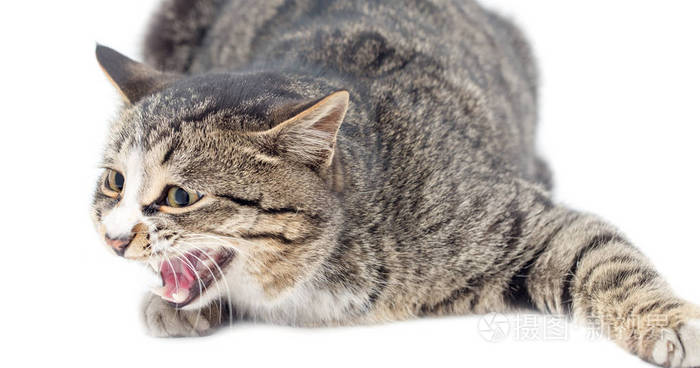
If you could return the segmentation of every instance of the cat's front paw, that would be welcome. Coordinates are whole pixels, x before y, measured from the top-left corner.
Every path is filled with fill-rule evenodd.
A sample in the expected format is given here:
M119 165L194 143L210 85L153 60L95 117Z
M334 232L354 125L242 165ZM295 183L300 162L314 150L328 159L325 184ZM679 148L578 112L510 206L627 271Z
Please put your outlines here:
M200 311L186 311L176 309L163 300L159 297L154 295L148 295L144 303L143 316L146 327L149 334L156 337L182 337L201 336L210 334L214 329L212 325L205 314Z
M693 319L685 323L676 331L668 329L663 331L660 338L654 346L651 357L656 364L666 367L700 367L700 319Z

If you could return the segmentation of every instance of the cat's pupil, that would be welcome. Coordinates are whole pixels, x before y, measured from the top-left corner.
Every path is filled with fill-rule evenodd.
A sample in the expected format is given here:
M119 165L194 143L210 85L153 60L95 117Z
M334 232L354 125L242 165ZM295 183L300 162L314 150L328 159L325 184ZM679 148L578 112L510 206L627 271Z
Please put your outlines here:
M120 190L122 190L124 183L124 178L122 174L118 173L116 173L114 177L114 186Z
M189 194L184 189L180 188L179 188L175 191L174 198L177 205L185 205L189 204Z

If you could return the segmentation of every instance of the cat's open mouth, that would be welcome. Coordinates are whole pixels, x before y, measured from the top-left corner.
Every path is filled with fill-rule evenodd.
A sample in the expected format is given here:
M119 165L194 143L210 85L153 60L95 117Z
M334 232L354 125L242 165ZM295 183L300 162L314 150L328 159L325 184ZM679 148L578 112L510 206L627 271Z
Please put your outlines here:
M206 291L214 281L222 277L224 268L229 264L234 255L233 251L225 249L215 251L205 252L197 250L189 251L177 257L170 258L163 261L160 266L160 275L162 279L162 287L151 290L156 294L176 307L182 307L190 303Z

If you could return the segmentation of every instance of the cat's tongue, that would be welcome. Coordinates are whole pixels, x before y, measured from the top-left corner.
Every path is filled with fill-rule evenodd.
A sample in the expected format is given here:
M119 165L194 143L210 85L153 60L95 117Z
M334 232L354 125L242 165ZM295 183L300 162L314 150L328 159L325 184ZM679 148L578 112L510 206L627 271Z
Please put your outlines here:
M181 303L185 301L189 298L191 288L196 279L195 274L191 267L178 258L163 261L161 265L160 271L163 282L163 288L158 293L163 298L176 303Z

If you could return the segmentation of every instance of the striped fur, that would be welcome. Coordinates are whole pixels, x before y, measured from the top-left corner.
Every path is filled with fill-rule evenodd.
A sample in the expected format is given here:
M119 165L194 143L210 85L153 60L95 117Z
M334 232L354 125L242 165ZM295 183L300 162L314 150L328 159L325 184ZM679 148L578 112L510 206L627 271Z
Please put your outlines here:
M183 239L199 236L199 247L233 246L237 254L216 286L182 310L173 307L151 296L144 309L147 326L158 336L207 334L222 323L223 310L236 317L307 326L363 324L430 316L526 310L571 316L575 322L595 324L623 348L655 364L684 367L700 363L699 309L674 295L648 261L618 230L597 217L561 206L550 196L551 178L545 163L536 155L534 146L538 76L526 41L513 24L467 0L338 1L324 0L166 0L154 18L145 45L145 59L152 67L166 71L169 79L143 78L157 83L133 89L140 98L127 104L112 128L104 159L106 167L143 176L133 198L115 199L96 190L93 215L98 230L106 232L104 220L126 200L143 205L137 217L149 225L149 243L138 256L148 262L155 256L188 249ZM184 185L207 195L207 202L176 214L161 212L152 204L167 184ZM315 120L291 130L277 127L305 116L316 106L329 118L321 123ZM137 169L126 166L135 151L141 160ZM337 93L349 91L349 107Z

